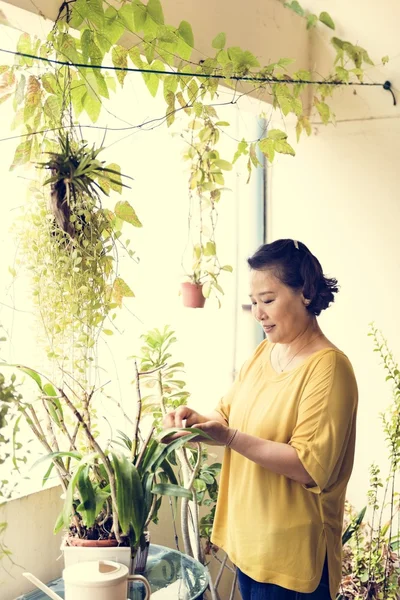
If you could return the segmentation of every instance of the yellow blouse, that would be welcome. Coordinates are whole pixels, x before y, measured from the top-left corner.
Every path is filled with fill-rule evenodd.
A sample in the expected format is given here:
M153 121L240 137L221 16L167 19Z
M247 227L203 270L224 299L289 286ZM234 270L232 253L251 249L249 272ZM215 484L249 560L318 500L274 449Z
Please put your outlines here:
M324 561L327 553L331 598L335 598L341 579L342 551L341 539L346 487L352 470L354 454L357 401L357 387L353 370L347 357L340 351L330 348L321 350L308 357L305 362L291 371L279 374L271 367L270 354L273 346L266 339L258 347L253 355L243 366L231 390L220 402L217 409L230 426L248 434L273 441L289 444L297 450L299 458L317 486L308 488L284 476L269 471L230 449L225 450L212 538L213 543L225 550L230 558L243 572L256 581L273 583L288 589L305 593L313 592L320 582Z

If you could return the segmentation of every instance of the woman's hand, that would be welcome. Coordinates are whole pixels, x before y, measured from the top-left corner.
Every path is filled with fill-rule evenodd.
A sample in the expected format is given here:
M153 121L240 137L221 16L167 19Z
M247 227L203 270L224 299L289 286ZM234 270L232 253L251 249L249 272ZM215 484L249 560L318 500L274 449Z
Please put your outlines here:
M211 420L204 423L193 424L193 427L202 431L212 438L212 441L208 439L205 439L199 436L190 441L196 442L197 441L206 443L210 445L222 446L226 446L228 442L232 437L234 430L230 428L226 425L218 421Z
M233 430L227 426L226 422L219 413L214 412L209 416L203 416L187 406L180 406L175 410L167 414L163 420L163 426L165 429L176 428L184 428L188 431L177 432L161 440L168 443L173 440L177 439L190 433L190 427L201 429L205 433L212 438L213 441L199 436L191 439L191 442L203 442L212 445L219 445L224 446L230 438Z
M173 428L180 428L193 426L196 423L200 423L207 422L207 418L201 415L192 409L187 406L180 406L175 410L167 414L164 418L162 423L164 429Z

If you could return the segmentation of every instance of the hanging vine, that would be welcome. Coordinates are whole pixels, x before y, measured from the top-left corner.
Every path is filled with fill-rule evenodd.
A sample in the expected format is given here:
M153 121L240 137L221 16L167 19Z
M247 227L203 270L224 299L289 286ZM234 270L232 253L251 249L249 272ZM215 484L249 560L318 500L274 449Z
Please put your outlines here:
M332 43L336 53L332 66L332 72L314 82L312 71L300 68L289 76L288 67L293 61L287 57L263 66L254 54L237 46L228 46L225 33L219 33L211 43L215 54L195 64L191 59L195 44L191 25L185 20L176 27L166 24L160 0L150 0L145 4L139 0L127 0L117 7L103 0L78 0L62 3L56 23L45 41L22 33L18 43L15 65L0 67L0 102L12 100L16 112L12 127L20 130L22 139L17 148L11 169L37 159L43 151L53 151L53 130L75 127L84 111L94 124L99 119L103 101L125 83L130 68L140 72L150 94L153 98L161 89L166 103L166 114L159 122L171 127L178 112L184 112L199 128L196 150L187 152L186 158L192 160L189 193L191 199L194 193L203 205L202 214L213 220L222 184L224 170L228 170L237 159L245 158L249 173L258 166L257 151L262 152L271 163L276 154L296 155L286 132L278 129L266 130L258 140L239 141L232 161L222 160L216 148L220 132L229 127L229 123L220 121L216 108L218 104L218 87L221 82L233 89L235 104L241 96L237 89L239 79L245 79L248 86L270 95L273 106L285 116L292 114L297 118L297 140L304 133L311 135L309 107L303 104L302 93L307 85L313 88L312 105L325 125L335 120L328 101L336 86L363 83L364 67L373 64L366 50L334 36ZM206 283L205 293L222 292L218 280L220 267L217 257L213 226L211 237L201 232L206 242L196 241L193 247L195 265L189 276L194 280L199 279L198 266L207 263L200 275ZM319 16L304 10L296 0L284 5L305 18L308 29L320 24L333 30L336 26L328 13L322 11ZM202 159L204 141L207 149L207 159ZM125 33L131 34L131 42L126 43Z

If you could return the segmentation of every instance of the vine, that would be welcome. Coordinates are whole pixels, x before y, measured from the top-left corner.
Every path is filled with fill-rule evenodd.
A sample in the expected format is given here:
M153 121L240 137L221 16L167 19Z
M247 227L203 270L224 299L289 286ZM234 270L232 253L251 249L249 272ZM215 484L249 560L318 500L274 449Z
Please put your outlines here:
M336 53L331 72L321 80L313 81L313 72L299 68L291 77L287 69L293 61L287 57L263 66L251 51L235 46L228 46L225 33L219 33L211 43L215 54L197 63L191 59L195 44L191 25L185 20L176 27L166 24L160 0L150 0L145 4L139 0L127 0L118 8L103 0L78 0L62 3L56 23L45 41L22 33L17 46L18 55L13 66L0 66L0 103L11 99L16 113L12 127L20 130L23 137L16 150L11 169L37 159L44 152L52 148L51 131L64 127L76 127L81 114L85 112L94 124L99 118L103 101L125 84L128 68L139 69L151 97L162 91L166 105L165 115L160 121L171 127L178 113L183 113L199 126L199 137L192 152L188 151L186 158L192 161L189 194L190 203L195 192L198 203L202 205L201 214L211 221L211 233L193 244L194 264L188 275L194 281L205 280L204 294L223 293L218 278L222 269L217 258L215 239L215 223L216 207L222 187L223 170L229 169L238 158L245 157L249 174L257 166L256 151L261 151L271 163L277 153L295 156L295 151L283 130L268 130L257 140L239 142L232 161L221 161L216 147L219 134L230 125L220 120L215 107L219 104L218 87L221 82L232 88L232 104L238 103L243 94L237 91L238 80L245 78L253 91L263 91L271 96L273 107L286 116L293 114L297 120L296 132L298 141L303 133L311 134L310 107L304 105L302 94L306 86L313 86L312 106L325 125L335 120L328 102L335 86L363 82L364 66L373 64L365 48L334 37L332 43ZM284 5L305 18L307 28L322 24L334 30L334 22L328 13L322 11L319 16L307 12L296 0ZM111 72L105 67L110 56L115 71ZM202 222L193 223L203 237ZM126 45L126 33L130 34L132 41Z

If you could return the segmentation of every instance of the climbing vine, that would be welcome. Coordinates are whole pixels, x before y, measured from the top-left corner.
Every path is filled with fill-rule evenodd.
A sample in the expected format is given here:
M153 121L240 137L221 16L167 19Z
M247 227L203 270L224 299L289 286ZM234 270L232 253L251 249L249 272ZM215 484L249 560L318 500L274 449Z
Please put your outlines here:
M226 34L221 32L212 41L213 54L198 63L191 60L195 44L191 24L182 20L177 28L165 22L160 0L126 0L118 7L101 0L77 0L62 3L56 23L45 40L22 33L17 46L17 54L14 66L0 66L0 102L12 101L16 113L12 126L20 131L21 137L11 168L39 159L42 152L52 150L55 130L76 127L82 114L86 113L94 124L99 119L103 101L124 86L127 77L142 77L151 96L162 93L166 104L165 116L158 121L170 127L179 112L185 113L190 127L198 127L197 138L192 140L185 158L191 161L188 195L191 203L194 195L199 206L202 221L196 220L201 235L193 243L193 268L189 274L192 280L205 282L204 293L222 292L217 278L224 267L219 267L213 224L210 235L204 234L201 223L215 223L216 208L223 186L223 170L229 170L236 160L245 158L249 174L258 165L257 152L263 153L271 163L276 154L296 155L287 133L279 129L266 130L258 140L240 140L231 161L220 157L217 147L219 133L229 127L229 123L221 121L218 115L218 88L221 83L232 88L235 104L240 100L239 80L246 79L246 85L270 95L273 107L286 116L293 114L297 120L297 140L304 133L311 135L309 106L304 106L303 93L306 86L313 86L312 106L325 125L335 120L328 101L336 86L363 81L364 67L373 64L366 49L333 36L332 41L335 54L331 72L317 82L312 71L300 68L289 75L290 57L263 66L251 51L227 44ZM319 24L334 30L336 25L330 15L323 11L318 16L303 9L296 0L284 4L305 19L307 29Z

